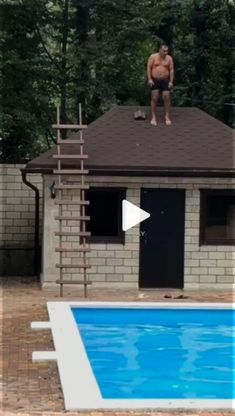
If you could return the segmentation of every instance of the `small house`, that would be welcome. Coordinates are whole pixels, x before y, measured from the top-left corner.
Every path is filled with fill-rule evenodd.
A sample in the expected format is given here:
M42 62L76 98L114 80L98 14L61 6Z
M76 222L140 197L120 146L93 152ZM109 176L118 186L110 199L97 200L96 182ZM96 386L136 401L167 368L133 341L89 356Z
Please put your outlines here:
M172 126L165 126L162 109L158 108L159 122L157 127L150 125L150 109L146 107L117 106L90 124L84 134L86 151L88 158L85 165L89 172L86 179L90 187L86 195L91 204L85 209L91 219L88 224L90 249L89 262L92 267L88 271L93 287L141 288L230 289L235 285L235 142L232 129L206 113L196 108L172 108ZM41 173L43 177L43 231L41 283L43 287L54 286L60 272L55 266L59 253L54 250L58 243L55 233L58 229L58 222L55 218L58 213L58 206L51 190L57 178L53 173L57 163L52 156L57 150L53 148L28 163L24 169L24 173ZM148 219L124 232L122 230L122 204L123 198L152 214ZM67 264L76 264L77 253L69 252L64 255ZM68 247L79 245L78 237L68 236L64 239ZM76 279L80 272L76 267L65 272L68 279ZM71 170L76 168L78 162L71 157L65 163ZM72 155L77 153L76 144L67 144L67 153ZM67 225L70 230L77 225L71 221ZM70 215L70 205L65 207L66 215ZM78 133L74 132L71 137L78 138ZM75 190L70 199L76 198Z

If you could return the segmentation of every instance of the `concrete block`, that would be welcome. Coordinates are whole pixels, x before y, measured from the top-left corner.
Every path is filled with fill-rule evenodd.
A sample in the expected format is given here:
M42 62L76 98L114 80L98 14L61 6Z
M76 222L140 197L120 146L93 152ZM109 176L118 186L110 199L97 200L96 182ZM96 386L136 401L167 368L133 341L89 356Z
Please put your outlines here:
M4 219L3 222L2 221L4 227L14 226L13 225L13 219ZM11 232L13 232L13 230L11 227Z
M127 235L126 238L126 242L127 244L132 243L130 244L135 243L139 243L140 238L139 235Z
M126 247L126 245L124 244L108 244L107 247L108 250L114 250L115 247L115 252L117 251L121 251L125 249Z
M206 267L193 267L191 270L192 274L195 275L206 275L208 271L208 268Z
M186 227L185 232L186 237L187 235L194 236L198 236L199 234L199 229L193 228L187 228Z
M10 175L19 176L20 176L20 172L18 168L12 167L7 167L6 172L6 176Z
M4 212L1 213L2 218L5 213L5 218L8 219L19 219L21 218L21 214L17 212L10 211L10 212L8 211L6 211Z
M11 183L7 183L7 190L21 190L21 184L16 182L11 182L13 183L9 182Z
M13 190L7 190L3 189L2 194L2 196L3 194L5 198L9 198L12 197L12 199L15 195L15 191Z
M221 252L209 252L209 259L213 259L220 260L218 259L222 260L225 259L225 253Z
M189 234L189 232L191 229L192 222L188 220L186 220L185 223L185 229L186 227L185 233L188 234Z
M27 205L23 205L17 204L16 211L19 212L25 212L29 211L31 207L30 207ZM32 210L34 213L34 207L31 208L33 208Z
M107 274L106 277L106 281L109 282L122 282L123 280L123 276L119 274Z
M139 264L139 260L137 257L136 259L132 258L133 259L124 259L124 265L127 266L138 266Z
M217 246L217 251L219 252L223 251L221 252L233 252L235 250L235 246Z
M98 257L98 252L94 250L91 250L93 251L87 253L87 257L89 258L93 258ZM74 247L72 248L79 248L78 245L77 243L77 246L74 242L73 245ZM78 247L75 247L76 246Z
M187 203L192 206L192 205L199 206L200 201L199 197L191 197L193 198L188 198Z
M186 248L187 251L190 252L197 252L198 250L198 245L194 244L188 244Z
M189 235L185 236L184 240L185 242L185 244L190 244L191 242L191 236L187 236Z
M191 211L192 213L196 213L199 212L200 206L198 205L191 205Z
M115 269L115 273L126 274L131 274L132 272L132 268L129 266L116 266Z
M106 258L110 258L114 257L115 251L113 251L113 245L112 248L112 252L111 250L109 251L110 250L106 251L103 250L99 251L99 250L97 251L98 257Z
M140 250L139 249L139 244L131 243L130 243L126 244L126 246L127 250L136 251Z
M217 260L210 260L206 259L208 260L200 260L200 268L201 266L208 267L215 267L217 266L216 261Z
M226 252L225 254L225 258L229 260L231 259L235 259L235 252Z
M20 218L25 218L34 220L35 214L32 212L28 212L29 211L25 212L17 213L14 215L18 215L20 216L15 218L17 218L22 217Z
M121 250L123 251L119 251L115 252L115 257L118 258L131 258L135 252L136 253L138 254L138 252L134 251L136 252L132 251L128 250L129 251Z
M185 266L188 267L199 267L199 260L193 259L185 259Z
M231 267L233 266L233 262L230 260L217 260L217 267Z
M97 273L99 273L104 274L102 273L109 274L114 273L114 270L116 273L116 269L115 271L113 266L97 266Z
M19 205L20 207L21 202L21 198L17 197L17 198L14 196L9 196L11 197L6 197L6 204L13 205L11 206Z
M199 251L194 252L196 253L192 253L192 259L200 259L198 260L203 259L208 259L208 253L204 253Z
M197 221L199 224L199 215L196 213L187 213L185 217L186 220L189 221L193 221L191 222Z
M199 247L199 235L195 236L192 236L191 239L191 244L197 244Z
M199 283L199 276L197 275L188 274L190 275L185 275L184 278L185 286L188 283Z
M100 274L94 273L89 273L89 280L91 280L93 282L104 282L106 277L106 275L104 274L98 273Z
M21 190L16 190L15 189L14 194L16 197L27 198L28 198L28 201L30 198L30 202L34 203L34 199L31 197L31 193L29 191L20 189Z
M220 283L235 283L235 276L217 276L217 282Z
M198 233L199 233L199 220L193 220L192 223L192 228L196 228Z
M106 264L109 265L118 266L123 265L123 259L119 258L110 258L106 259Z
M207 275L201 275L200 278L200 283L216 283L216 276L212 275L213 276Z
M124 281L127 282L136 282L138 285L138 275L132 274L125 274L123 278Z
M225 273L225 269L223 268L216 267L212 267L210 268L209 266L208 270L208 274L211 275L224 275Z
M99 244L91 243L90 246L92 250L96 250L100 251L101 250L105 250L107 249L106 244Z
M217 247L216 246L208 245L202 245L200 248L201 251L204 252L215 252L217 251Z

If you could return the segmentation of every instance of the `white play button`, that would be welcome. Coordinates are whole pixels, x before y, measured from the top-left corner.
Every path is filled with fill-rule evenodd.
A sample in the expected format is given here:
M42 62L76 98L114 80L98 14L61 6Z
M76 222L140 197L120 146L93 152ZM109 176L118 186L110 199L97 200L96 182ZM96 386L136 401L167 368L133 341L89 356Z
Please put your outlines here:
M126 200L122 200L122 230L125 231L138 224L151 216L149 213L145 211L131 203Z

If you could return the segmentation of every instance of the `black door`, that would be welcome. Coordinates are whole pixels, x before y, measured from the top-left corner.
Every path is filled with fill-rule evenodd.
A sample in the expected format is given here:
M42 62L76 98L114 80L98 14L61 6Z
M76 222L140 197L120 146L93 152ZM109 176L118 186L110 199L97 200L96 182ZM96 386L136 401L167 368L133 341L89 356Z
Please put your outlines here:
M140 224L140 267L139 286L143 288L183 288L184 252L184 228L185 206L185 191L176 189L142 189L141 194L141 208L150 213L151 216Z

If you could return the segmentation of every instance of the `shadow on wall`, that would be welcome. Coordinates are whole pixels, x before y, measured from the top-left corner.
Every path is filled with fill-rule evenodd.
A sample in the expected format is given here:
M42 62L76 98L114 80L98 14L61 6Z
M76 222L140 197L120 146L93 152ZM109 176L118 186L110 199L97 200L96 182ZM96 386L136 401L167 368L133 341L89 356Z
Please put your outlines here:
M35 276L34 252L34 248L24 249L26 248L0 248L0 276ZM37 268L38 272L37 275L40 276L40 263Z

